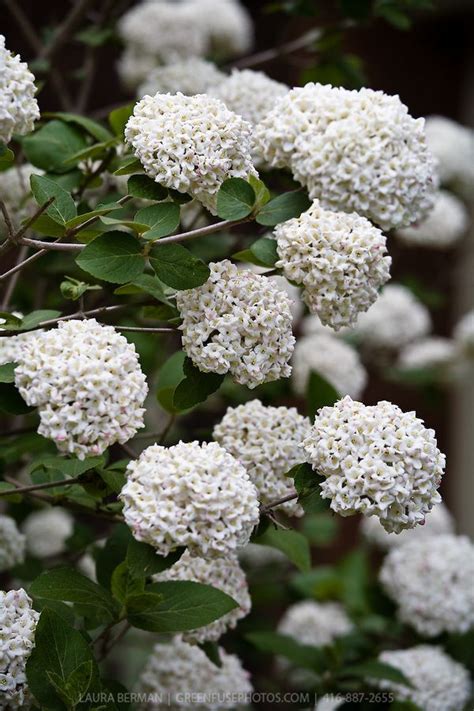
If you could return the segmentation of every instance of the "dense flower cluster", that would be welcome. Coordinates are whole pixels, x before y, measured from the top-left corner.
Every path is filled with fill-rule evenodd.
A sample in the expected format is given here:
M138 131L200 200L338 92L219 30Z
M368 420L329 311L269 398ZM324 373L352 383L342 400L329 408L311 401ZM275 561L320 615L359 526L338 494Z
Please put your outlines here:
M82 459L89 455L99 455L115 442L126 443L143 425L143 404L148 390L145 377L141 370L135 347L111 327L101 325L94 319L61 321L56 329L40 333L34 338L26 340L21 349L19 366L15 369L15 383L28 405L38 407L40 418L39 433L55 441L59 451L71 453Z
M453 340L441 337L433 336L415 342L406 346L400 354L398 361L398 367L403 370L431 369L437 372L439 375L448 377L452 373L457 360L458 352L456 344Z
M364 517L361 523L361 530L363 535L367 541L381 549L388 550L399 546L411 540L418 540L454 532L454 522L453 518L444 504L440 502L433 507L431 511L427 514L424 525L402 531L398 534L394 533L389 533L385 530L376 516L368 517Z
M26 537L20 532L14 519L9 516L4 515L0 515L0 572L8 570L24 561L26 544Z
M246 545L259 518L257 492L243 466L216 443L181 442L169 449L155 444L144 450L136 461L131 461L127 468L128 479L120 494L124 507L124 517L136 539L154 546L162 556L178 547L187 545L191 553L205 557L220 557Z
M456 325L453 335L456 342L462 351L467 356L474 357L474 309L463 316Z
M381 680L376 682L379 687L392 691L396 694L397 699L410 701L422 711L458 711L464 707L470 696L471 687L468 669L451 658L439 647L428 645L421 645L408 649L382 652L379 656L380 661L400 670L411 684L411 687L388 680Z
M467 537L446 534L433 537L418 538L407 542L391 551L385 559L380 572L380 580L388 594L397 604L400 619L413 627L424 636L433 637L443 632L467 632L474 624L474 546Z
M311 198L320 198L323 207L335 210L353 211L365 216L385 229L404 226L422 218L432 206L435 184L434 161L426 146L423 119L413 119L399 98L366 88L351 91L326 85L309 83L303 87L294 89L278 100L256 128L257 149L262 158L272 166L290 168L295 178L308 189Z
M251 49L253 42L253 27L251 18L244 5L238 0L189 0L190 4L194 6L195 20L199 25L206 37L208 46L208 51L222 58L239 55Z
M186 95L191 95L207 93L210 88L220 84L227 76L222 72L213 63L197 57L179 60L167 65L155 67L140 86L137 93L141 97L147 94L152 95L159 93L175 93L180 92ZM229 109L234 110L231 105Z
M190 194L205 205L211 212L215 212L216 195L222 183L230 177L246 178L256 174L250 153L251 127L244 119L231 111L218 99L201 94L190 97L179 93L174 95L166 94L146 95L137 103L125 129L126 140L133 147L135 154L142 164L147 175L166 187Z
M32 609L32 602L25 590L21 589L6 592L0 591L0 666L1 694L0 705L2 709L14 710L27 708L30 704L30 696L28 690L25 670L27 660L34 646L34 638L36 626L39 618L39 613Z
M469 221L468 213L463 203L449 192L441 190L436 193L434 206L425 219L407 227L397 230L396 235L399 240L408 245L440 249L446 249L455 244L465 234Z
M333 407L323 407L316 417L310 434L303 443L303 447L315 470L326 478L321 485L321 497L331 499L331 508L343 516L359 513L378 516L384 528L389 532L399 532L424 522L425 516L440 499L438 491L446 459L437 447L433 430L426 429L414 412L405 413L396 405L383 400L374 406L366 406L345 396Z
M273 108L277 99L289 91L289 87L282 83L274 80L261 71L245 70L234 70L230 76L226 78L219 84L211 89L209 93L224 102L227 108L240 115L254 126Z
M154 581L158 582L162 581L187 580L211 586L222 591L231 597L238 603L238 607L211 623L198 629L186 633L182 636L186 641L201 643L208 641L216 641L229 629L234 629L238 621L249 613L251 608L251 601L245 574L240 565L236 554L230 553L223 557L210 559L192 555L186 550L177 563L162 573L154 575Z
M203 372L230 373L237 382L253 388L262 383L289 376L292 370L288 363L292 355L295 340L292 334L292 317L289 297L270 280L249 270L241 270L229 261L225 260L218 263L209 263L211 273L207 282L198 288L177 292L176 302L183 321L181 328L183 332L182 341L184 349L195 365Z
M320 603L312 601L303 601L294 604L287 609L278 626L278 631L282 634L295 638L299 643L314 646L324 646L331 643L335 639L351 632L353 626L344 609L339 603L330 602Z
M240 705L245 705L245 698L253 692L248 672L243 668L239 659L234 655L227 654L222 648L218 649L221 662L221 668L215 665L198 646L190 645L177 636L168 644L156 644L140 677L136 690L139 694L148 696L149 700L137 706L144 711L161 711L165 708L171 711L179 711L192 708L196 711L215 711L235 708L237 694L241 700ZM161 697L167 701L161 702Z
M330 383L341 396L348 395L354 398L359 398L367 384L368 376L356 350L342 340L324 332L320 332L302 338L297 341L292 362L292 382L296 393L304 397L306 392L311 372L318 373Z
M37 101L35 97L36 88L34 82L35 78L28 68L28 64L21 62L20 55L15 55L5 47L5 37L0 34L0 141L7 144L11 139L13 134L25 135L33 130L34 122L39 118L40 114Z
M43 558L58 555L65 551L67 539L73 534L74 526L74 519L66 510L55 507L53 507L42 510L33 512L26 518L22 526L22 530L26 537L26 543L28 552L32 555L38 558Z
M312 313L317 313L323 324L329 325L336 330L354 323L359 313L367 310L377 298L379 289L389 278L390 258L386 253L386 240L384 235L366 219L354 213L349 214L324 210L316 200L309 209L299 217L280 224L275 229L279 260L275 266L282 268L287 279L303 286L303 299Z
M449 185L452 189L457 190L463 195L470 199L474 185L474 131L445 117L433 115L426 119L426 139L429 148L437 160L437 170L442 184Z
M431 318L428 310L413 294L408 288L398 284L390 284L385 287L377 300L366 313L360 315L354 328L354 333L366 348L377 350L397 350L411 342L426 336L431 327Z
M23 340L35 335L31 333L27 333L16 336L4 336L0 337L0 365L3 365L7 363L14 363L18 362ZM12 316L22 319L24 315L19 312L12 312ZM0 317L0 331L4 330L1 326L6 323L6 319Z
M310 431L310 420L299 414L295 408L279 407L266 407L257 399L233 408L229 408L220 423L214 427L213 438L240 462L244 465L258 492L261 503L267 504L295 493L292 479L284 476L291 468L302 461L300 444ZM289 501L281 506L290 515L303 515L303 509L294 501Z

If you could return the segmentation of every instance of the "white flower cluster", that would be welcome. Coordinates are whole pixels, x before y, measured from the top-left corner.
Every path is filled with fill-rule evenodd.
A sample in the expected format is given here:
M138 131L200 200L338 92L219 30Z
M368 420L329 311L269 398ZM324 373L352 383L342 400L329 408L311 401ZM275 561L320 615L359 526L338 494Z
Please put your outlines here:
M231 75L210 89L209 93L224 102L227 108L242 116L248 122L255 126L270 111L278 98L286 94L289 90L288 86L272 79L261 71L245 70L233 70Z
M328 645L336 638L352 632L353 626L343 607L339 603L331 602L320 603L313 601L303 601L294 604L287 609L278 626L278 632L296 639L299 643L318 647Z
M451 658L439 647L428 645L419 645L412 648L403 650L385 651L379 655L379 660L401 671L412 685L411 687L386 680L379 680L375 683L381 688L389 690L395 693L398 700L410 701L422 711L459 711L463 709L470 696L471 686L468 670L462 665Z
M191 360L202 372L231 373L236 382L253 388L262 383L289 376L292 370L288 363L293 352L295 340L292 334L292 317L289 297L270 280L249 270L241 270L227 259L218 263L210 263L210 277L202 286L176 293L176 302L183 321L181 328L183 332L182 341L184 349Z
M274 167L289 167L295 178L308 189L311 198L320 198L323 207L335 210L352 211L365 216L385 229L404 226L422 218L432 206L435 184L434 161L426 146L423 119L413 119L398 97L364 88L357 91L310 83L294 89L277 101L274 107L257 126L255 138L258 152L264 160Z
M174 637L169 644L156 643L137 684L136 692L147 697L148 701L143 702L137 707L145 711L180 711L184 709L193 709L197 711L217 711L221 709L235 709L237 694L239 699L239 706L245 706L247 698L253 691L248 672L244 669L238 657L229 654L219 647L219 653L222 666L218 668L199 647L187 643L179 637Z
M431 327L431 318L428 310L414 295L408 288L398 284L389 284L383 290L378 299L367 312L360 315L354 327L354 334L367 349L392 351L400 349L410 343L427 335Z
M366 516L377 515L387 532L399 532L424 522L425 516L440 499L438 491L446 459L437 447L433 430L425 428L414 412L405 413L396 405L383 400L374 406L367 406L346 396L332 407L323 407L316 417L310 434L302 445L316 471L326 478L321 485L321 497L331 499L331 509L344 516L360 513Z
M156 67L147 75L146 79L140 86L137 93L139 97L146 95L154 95L158 93L169 93L174 94L178 92L188 95L203 94L226 79L226 75L222 72L212 63L198 57L179 60L171 64ZM227 107L233 110L232 106Z
M157 59L151 54L145 53L135 46L131 45L124 50L117 63L117 71L122 84L133 93L141 94L137 89L147 78L157 66Z
M14 227L19 229L21 220L29 216L31 205L29 198L31 194L30 185L30 177L34 174L42 174L41 170L29 164L23 164L0 172L0 198L4 203ZM5 231L4 217L0 214L0 232Z
M356 350L342 340L326 333L321 332L298 339L295 348L292 364L292 382L295 392L301 396L305 396L311 372L318 373L330 383L341 396L348 395L354 398L360 397L368 381L367 373Z
M193 196L211 211L215 212L216 197L221 184L227 179L233 177L245 178L257 174L253 166L250 151L251 145L251 126L239 116L226 108L222 102L205 94L199 94L191 97L178 93L174 95L166 94L146 95L135 106L133 114L127 122L125 133L126 140L130 144L148 176L164 186Z
M411 540L391 550L385 559L379 575L380 580L389 596L397 603L399 619L415 628L419 634L432 638L443 632L467 632L474 624L474 546L467 537L445 534Z
M379 289L389 278L391 259L386 253L386 240L381 231L364 218L354 213L349 214L324 210L316 200L309 209L299 217L280 224L274 229L279 259L275 266L282 268L287 279L303 286L303 299L312 313L317 313L322 323L330 326L336 330L354 323L359 313L367 310L377 298Z
M21 62L20 55L15 55L5 47L5 37L0 34L0 141L8 144L14 134L25 135L33 130L34 122L39 118L40 114L37 101L35 97L36 89L34 82L35 78L28 68L28 64Z
M234 408L229 407L221 422L214 427L213 438L244 466L257 489L261 503L267 504L295 493L293 479L284 476L291 468L302 461L301 442L308 435L311 425L309 419L299 414L295 408L279 407L266 407L257 399ZM293 499L280 506L288 515L303 516L303 508Z
M20 354L20 363L15 372L15 383L28 405L39 407L40 422L38 433L55 441L58 449L83 459L87 456L100 454L115 442L123 443L130 439L143 424L143 404L148 390L145 377L141 370L135 347L110 326L103 326L94 319L61 321L58 328L38 334L35 338L25 341Z
M211 623L198 629L183 634L184 641L202 643L208 641L217 641L227 630L235 628L238 621L250 613L251 601L245 574L240 565L236 554L230 553L224 557L208 559L192 555L186 550L177 563L167 570L154 576L153 580L157 582L166 581L182 581L186 580L208 585L225 593L231 597L238 603L238 607Z
M389 550L399 546L409 541L424 539L440 535L454 533L454 522L453 518L444 504L440 502L433 507L431 511L427 514L424 525L416 526L415 528L402 531L398 534L394 533L389 533L385 530L376 516L364 517L361 523L361 531L365 539L373 545L384 550Z
M29 338L34 337L34 333L26 333L15 336L4 337L4 336L0 337L0 365L3 365L7 363L14 363L18 362L20 351L21 353L22 343ZM12 315L20 319L23 319L23 314L19 312L12 312ZM6 321L6 319L0 317L0 331L4 331L1 327Z
M441 190L436 193L434 206L425 219L396 231L396 237L402 242L408 245L438 249L446 249L457 243L466 231L469 223L469 215L463 203L455 196L445 190Z
M474 357L474 308L473 310L465 314L458 322L455 327L453 335L454 338L459 347L464 354L469 357Z
M251 18L244 5L238 0L189 0L190 4L194 6L195 22L199 24L206 37L209 52L222 59L228 57L242 54L252 48L253 40L253 26Z
M18 529L17 525L14 519L6 515L0 515L0 572L8 570L24 561L26 544L26 538Z
M72 535L74 528L74 519L66 510L55 507L52 507L31 513L25 520L22 526L22 530L26 537L26 544L28 552L32 555L38 558L44 558L58 555L65 551L67 539Z
M283 552L273 547L254 543L250 543L238 551L239 561L245 566L249 568L260 568L276 564L285 565L288 560Z
M300 293L300 289L296 286L292 284L283 276L279 274L273 274L267 277L266 272L272 271L267 268L252 264L243 263L238 265L239 269L252 271L254 273L264 275L282 291L284 291L290 300L290 306L294 322L299 321L304 312L304 305L301 299ZM272 238L272 234L270 233L264 236L268 238Z
M401 351L397 365L402 370L410 370L429 369L434 371L441 376L448 378L454 374L454 368L456 364L458 355L458 349L456 344L452 339L434 336L420 340L408 345Z
M259 520L259 508L256 490L243 466L216 443L181 442L170 448L153 445L144 450L136 461L131 461L127 468L127 481L121 492L120 497L124 504L124 517L135 538L154 546L160 555L166 555L177 547L187 546L192 554L208 557L219 557L234 551L248 543L252 530Z
M426 139L429 148L437 160L437 170L442 184L447 185L469 199L471 199L474 186L474 131L446 117L434 115L426 118Z
M25 670L27 660L34 646L34 637L36 627L40 614L31 608L32 602L23 588L6 592L0 591L0 705L2 709L23 709L29 707L30 701Z

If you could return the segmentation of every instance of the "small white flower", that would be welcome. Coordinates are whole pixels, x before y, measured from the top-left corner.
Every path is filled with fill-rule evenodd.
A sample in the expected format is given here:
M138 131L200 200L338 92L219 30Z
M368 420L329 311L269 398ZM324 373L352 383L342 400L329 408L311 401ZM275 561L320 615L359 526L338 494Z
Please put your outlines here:
M236 699L238 695L237 705L247 706L246 697L250 697L253 690L248 672L243 668L239 659L234 655L227 654L223 649L218 648L222 667L216 666L199 647L187 643L176 636L169 644L156 644L139 679L136 690L139 694L144 696L149 700L140 702L138 708L144 711L162 711L165 707L174 711L191 708L197 711L217 711L221 709L232 709L236 707ZM164 706L161 698L167 700Z
M137 95L141 97L147 94L151 95L169 93L174 94L178 92L188 96L199 94L210 93L211 89L226 79L226 75L218 69L216 65L198 57L192 57L154 68L148 75L137 91ZM227 107L233 110L232 106Z
M26 543L28 552L32 555L38 558L44 558L61 554L66 550L66 541L72 535L74 528L74 519L66 510L55 507L51 507L43 510L33 512L26 518L22 526L22 530L26 537Z
M6 515L0 515L0 572L6 571L15 566L22 563L25 557L26 540L25 536L20 532L14 519Z
M36 89L34 82L35 78L28 68L28 64L21 62L20 55L15 55L5 47L5 37L0 34L0 141L8 144L14 134L25 135L33 130L35 121L39 118L40 114L37 101L35 97Z
M437 447L433 430L425 428L414 412L404 413L398 406L384 400L373 406L367 406L346 396L333 407L322 407L316 416L312 430L302 445L315 470L325 478L321 485L321 496L331 500L331 509L344 516L360 513L366 516L377 515L387 532L399 532L423 523L432 506L441 500L438 491L446 460Z
M442 648L430 645L420 645L415 647L403 650L385 651L379 655L379 660L401 671L412 685L412 687L386 680L378 680L373 682L381 688L389 690L395 693L397 699L410 701L423 711L457 711L463 709L471 694L471 684L468 670L445 653Z
M422 636L433 637L443 632L467 632L474 624L474 546L467 537L445 534L442 535L411 539L390 551L384 562L379 575L382 584L389 595L397 603L399 619L415 628Z
M303 287L303 299L312 313L316 313L324 325L328 325L336 330L354 323L359 313L367 310L377 298L379 289L389 278L390 258L386 252L386 240L382 232L362 216L324 210L316 200L309 209L299 217L280 224L275 230L279 260L275 266L282 268L287 279Z
M442 184L448 186L470 200L474 186L474 131L470 128L461 125L446 117L433 115L426 118L426 139L429 148L437 160L437 170Z
M418 540L436 536L448 533L454 533L454 520L445 505L442 502L435 505L426 517L424 525L396 533L389 533L385 530L376 516L364 517L361 523L361 530L365 539L375 546L384 550L390 550L412 540Z
M278 626L278 632L294 638L301 644L319 647L327 645L339 637L350 633L354 626L340 603L330 602L319 603L312 601L303 601L294 604L287 609Z
M127 468L128 479L120 494L124 507L124 517L135 538L154 546L160 555L165 555L180 546L187 546L191 553L205 557L219 557L234 551L248 543L252 530L259 520L259 509L257 492L243 466L216 443L181 442L169 449L155 444L144 450L136 461L131 461Z
M446 249L452 247L466 232L469 222L469 215L463 203L449 192L441 190L436 193L436 199L433 208L424 219L407 227L397 230L395 234L400 241L408 245L438 249Z
M266 277L256 274L249 270L242 270L227 260L209 265L211 274L207 282L200 287L178 292L175 300L183 321L181 328L183 348L196 366L203 372L231 373L236 382L253 388L262 383L289 376L291 369L288 362L292 354L295 340L292 334L292 317L289 297Z
M214 427L213 438L240 462L244 465L258 492L261 503L267 504L295 493L293 479L284 476L295 465L302 462L300 443L308 434L311 426L309 419L299 414L295 408L277 407L266 407L257 399L234 408L229 408L220 423ZM301 516L303 510L294 499L280 506L287 514Z

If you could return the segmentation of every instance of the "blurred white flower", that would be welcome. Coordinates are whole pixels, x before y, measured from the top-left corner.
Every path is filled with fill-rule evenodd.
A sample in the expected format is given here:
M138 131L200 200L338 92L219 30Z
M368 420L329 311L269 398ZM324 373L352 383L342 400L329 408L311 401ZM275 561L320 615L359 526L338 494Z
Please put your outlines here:
M25 535L20 532L15 521L12 517L5 515L0 515L0 572L6 571L15 566L22 563L25 557L26 541Z
M407 227L397 230L395 234L400 241L408 245L439 249L447 249L454 245L466 232L469 222L469 215L463 203L452 194L444 190L436 192L436 199L433 208L424 219Z
M66 541L72 535L74 528L74 519L66 510L56 507L52 507L33 512L28 515L22 525L22 530L26 537L26 544L28 552L32 555L38 558L44 558L61 554L66 550Z
M454 522L453 518L444 504L441 502L434 506L430 512L426 515L425 523L412 529L405 530L398 533L388 533L381 524L377 516L364 517L361 522L361 531L364 537L368 542L377 547L386 550L390 550L412 540L418 540L436 536L448 533L454 533Z
M426 139L429 148L437 160L437 170L442 184L448 186L470 200L472 199L472 191L474 187L474 131L446 117L434 115L426 118Z

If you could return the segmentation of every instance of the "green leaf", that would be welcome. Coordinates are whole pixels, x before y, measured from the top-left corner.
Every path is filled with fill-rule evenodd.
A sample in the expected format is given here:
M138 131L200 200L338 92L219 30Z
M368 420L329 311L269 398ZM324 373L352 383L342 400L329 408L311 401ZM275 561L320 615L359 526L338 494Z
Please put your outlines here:
M140 594L144 591L145 583L145 577L141 576L133 575L128 566L126 561L124 561L118 565L113 572L111 580L111 591L114 597L123 605L124 605L128 597L135 595Z
M99 685L99 675L97 666L88 643L79 631L51 609L43 609L35 634L35 645L27 662L26 673L29 688L40 706L49 711L64 711L71 708L72 698L76 699L88 690L97 690ZM64 695L71 700L70 705L64 703ZM58 695L58 687L64 692Z
M144 273L135 278L133 282L117 288L114 293L119 295L124 294L144 292L151 295L157 300L166 304L170 303L166 297L162 284L156 276Z
M148 240L154 240L171 234L178 228L180 221L180 206L173 202L163 203L143 208L138 211L135 216L135 220L140 223L149 225L150 229L144 232L142 236Z
M148 544L137 541L134 539L128 544L126 562L128 567L134 577L142 577L146 578L150 576L163 571L175 564L179 559L184 551L181 548L171 553L167 556L159 556L154 548Z
M320 485L323 478L314 471L309 463L302 463L293 467L286 475L293 478L296 490L299 496L298 500L304 509L306 513L317 513L326 511L329 507L329 500L322 499Z
M168 195L168 190L164 187L145 175L132 175L128 180L128 193L134 197L142 199L157 201L161 201L166 199Z
M120 167L114 171L113 175L129 175L137 173L143 173L143 168L139 160L135 158L126 157Z
M220 655L219 647L217 643L208 641L198 645L212 663L218 668L222 668L222 661Z
M14 372L17 364L13 362L9 362L4 364L0 366L0 383L13 383L15 378Z
M44 322L48 320L57 318L61 316L61 312L56 310L48 309L44 309L40 310L34 311L24 316L21 325L21 330L27 330L32 329Z
M87 245L76 259L76 263L85 271L102 280L119 284L132 281L142 273L145 265L145 261L139 242L131 235L121 232L110 232L100 235Z
M279 258L277 251L277 244L276 240L262 237L251 245L250 250L259 263L264 266L273 267Z
M214 373L204 373L194 366L190 359L186 358L183 365L183 371L185 375L185 379L178 384L175 391L173 401L174 406L178 411L187 410L204 401L213 393L217 391L224 380L225 375Z
M230 597L221 591L208 585L187 581L166 581L147 586L145 593L130 597L127 602L128 620L133 626L150 631L162 633L173 633L195 629L208 624L221 617L237 607L237 603Z
M109 114L108 119L109 123L115 135L121 138L123 138L125 126L133 112L135 103L130 103L114 110Z
M339 672L339 677L352 677L361 678L368 682L371 679L377 679L388 680L412 688L413 686L409 680L399 669L378 660L372 660L352 666L348 666Z
M269 201L271 197L270 192L263 181L253 175L248 178L249 185L250 184L254 190L256 197L255 205L258 210Z
M207 265L201 260L195 257L191 252L181 245L172 243L154 246L149 255L150 263L159 279L167 285L179 290L184 290L194 288L201 285L207 281L210 275L210 271Z
M0 171L8 169L12 164L14 162L15 156L12 150L6 147L5 145L0 143Z
M272 528L268 528L263 534L254 539L254 543L270 546L276 548L284 553L288 558L292 562L303 572L308 571L311 566L311 558L309 545L307 539L299 532L292 530L287 530Z
M230 178L223 182L217 194L217 215L223 219L231 221L243 219L251 213L255 204L256 196L254 189L248 182L240 178Z
M60 285L60 289L62 296L66 299L75 301L79 299L82 295L88 291L99 290L103 288L97 284L93 285L67 277Z
M31 225L32 229L39 234L52 237L62 237L65 233L65 227L59 224L46 215L42 214L38 217L37 217ZM24 219L21 224L28 222L28 219Z
M77 212L75 204L70 194L55 182L43 176L36 175L32 175L30 181L33 194L39 206L44 205L50 198L54 198L52 204L46 209L45 213L53 220L63 225L76 216Z
M31 595L43 598L71 602L79 604L94 614L97 612L102 620L110 622L116 618L117 612L116 604L108 591L81 574L73 568L62 567L46 571L33 581L30 589Z
M76 125L83 129L98 141L103 142L107 142L114 138L111 132L99 123L91 119L81 115L63 112L57 112L53 113L47 113L42 115L51 118L57 118L67 123L71 123Z
M103 466L105 462L104 455L86 458L82 460L74 458L69 459L58 455L47 455L36 460L25 470L30 474L40 467L57 470L66 476L71 477L77 477L97 467Z
M133 538L130 529L124 524L120 524L115 526L113 533L107 540L104 547L99 550L96 557L96 567L97 579L101 586L109 589L113 572L120 563L125 560L127 553L128 545Z
M105 205L96 207L94 210L83 213L73 218L67 222L67 228L70 229L77 227L81 225L85 222L94 217L98 217L109 214L109 213L119 209L123 206L116 202L112 202Z
M7 482L0 481L0 491L2 492L11 490L12 494L8 496L2 496L2 500L7 501L14 503L18 503L22 501L22 496L19 494L15 494L15 487L11 484Z
M61 173L70 169L64 164L71 156L85 148L87 144L83 135L77 128L58 120L54 120L45 124L38 130L22 139L22 144L27 160L37 167L47 171Z
M294 664L299 667L315 670L323 670L325 665L325 655L321 649L313 646L301 644L292 637L280 633L263 631L261 632L253 632L246 635L246 638L260 651L282 656L288 659Z
M267 226L274 226L280 223L299 216L309 208L311 203L306 193L301 191L295 191L282 194L267 203L256 216L256 220L259 224Z
M185 358L185 353L181 350L173 354L165 363L162 367L159 373L157 385L157 399L161 406L169 413L174 414L178 411L174 404L174 394L177 386L185 378L183 369Z
M318 373L312 371L310 374L307 387L307 409L309 418L313 418L319 409L326 406L333 406L341 397L335 388L324 378Z

